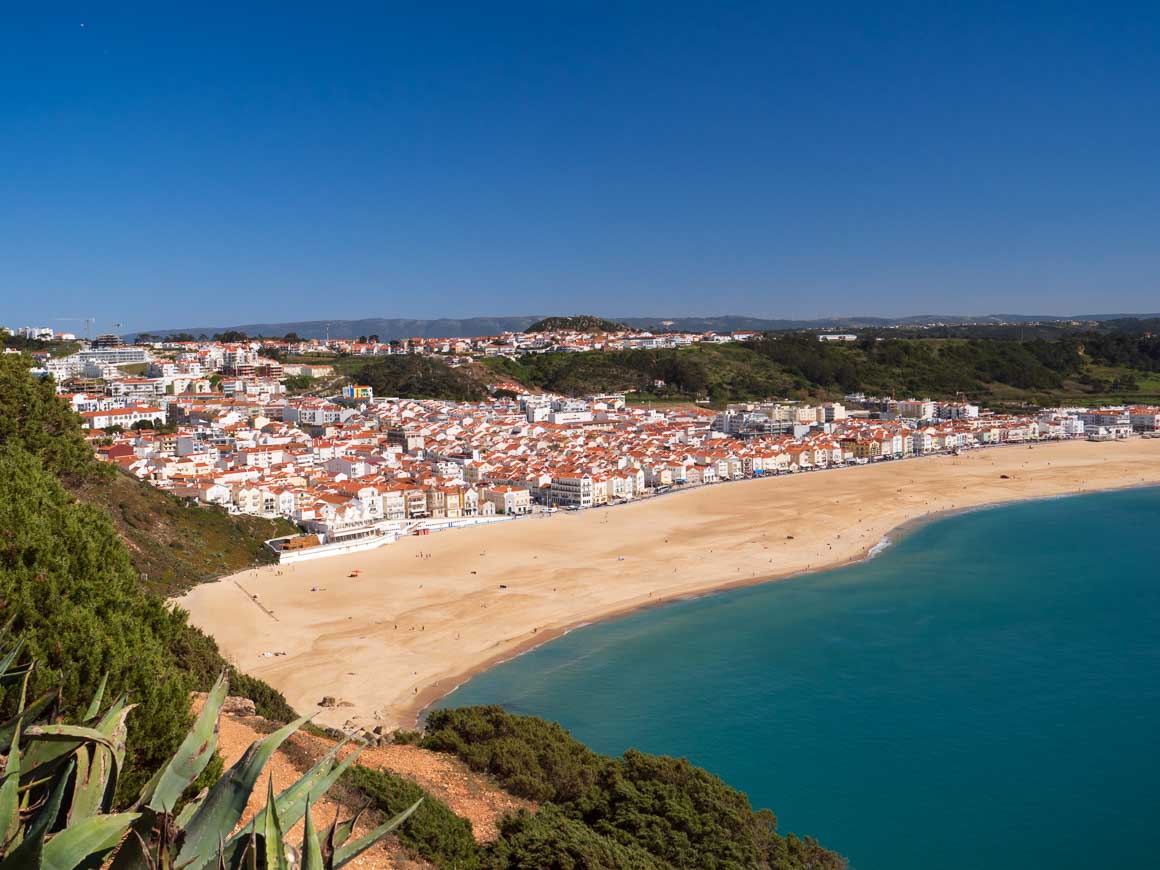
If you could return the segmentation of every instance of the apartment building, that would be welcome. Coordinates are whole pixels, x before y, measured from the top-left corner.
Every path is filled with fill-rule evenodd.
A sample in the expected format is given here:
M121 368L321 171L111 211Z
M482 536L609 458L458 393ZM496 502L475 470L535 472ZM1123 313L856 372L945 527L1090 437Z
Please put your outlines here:
M531 512L530 494L526 489L510 486L489 486L482 489L482 495L485 500L495 506L496 513L507 515L523 515Z

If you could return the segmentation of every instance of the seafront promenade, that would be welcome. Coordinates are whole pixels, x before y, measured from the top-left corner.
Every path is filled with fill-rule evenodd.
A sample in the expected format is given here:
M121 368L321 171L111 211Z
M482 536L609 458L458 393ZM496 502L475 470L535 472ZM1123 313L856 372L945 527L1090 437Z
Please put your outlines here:
M431 537L404 538L391 547L280 569L248 571L237 577L266 609L249 606L231 578L198 587L178 601L241 668L274 684L301 712L315 712L322 695L335 696L343 706L318 711L322 723L403 726L413 723L419 710L475 672L578 625L665 600L827 568L861 558L896 527L941 513L1016 500L1160 483L1160 439L1133 439L1111 443L1071 442L1030 445L881 463L822 474L791 475L708 487L604 510L557 514L543 520L507 523Z

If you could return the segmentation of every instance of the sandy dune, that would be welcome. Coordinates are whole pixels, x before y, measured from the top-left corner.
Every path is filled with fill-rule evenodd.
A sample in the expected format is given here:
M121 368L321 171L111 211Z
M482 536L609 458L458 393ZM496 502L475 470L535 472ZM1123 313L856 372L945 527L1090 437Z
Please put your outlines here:
M929 514L991 503L1160 482L1160 438L1106 444L1080 442L986 449L955 457L943 456L707 487L622 506L411 538L375 551L281 568L263 568L201 586L179 600L196 624L211 633L239 667L275 685L301 712L314 712L322 695L335 696L347 705L320 711L318 722L412 726L420 709L473 673L575 625L674 597L836 565L860 558L894 528ZM258 594L261 608L248 595Z

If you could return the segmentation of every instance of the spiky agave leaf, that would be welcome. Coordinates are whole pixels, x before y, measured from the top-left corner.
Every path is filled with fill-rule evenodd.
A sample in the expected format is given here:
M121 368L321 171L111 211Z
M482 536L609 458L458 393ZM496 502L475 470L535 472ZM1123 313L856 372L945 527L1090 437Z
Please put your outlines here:
M16 843L20 830L19 795L21 764L19 745L19 722L18 720L11 750L8 756L4 777L0 785L0 854L4 854L10 844Z
M165 822L145 810L130 827L130 834L124 841L113 857L109 870L159 870L158 862L151 853L149 844L153 841L150 829L155 822L163 824Z
M16 676L23 676L24 669L20 668L13 668L12 666L19 654L23 648L25 641L23 637L19 637L13 647L3 654L0 658L0 675L5 677Z
M59 697L59 690L53 690L43 695L25 706L14 716L0 725L0 754L7 753L13 745L13 740L18 724L22 721L31 722L45 714Z
M94 740L115 750L112 740L107 734L110 723L116 723L128 701L125 695L121 695L110 707L94 727L67 725L47 725L27 728L25 732L29 740L25 752L25 769L28 775L44 775L48 770L59 766L62 761L87 742Z
M354 816L346 820L340 820L339 815L340 810L336 807L334 820L328 827L323 837L322 849L325 865L328 870L332 867L335 854L350 838L359 820L370 805L369 801L356 812Z
M108 679L107 671L103 676L96 692L87 710L83 720L86 723L90 723L98 718L100 708L107 685Z
M184 830L184 839L176 860L177 866L187 866L192 870L198 870L215 858L221 834L231 831L241 817L257 779L266 763L280 745L309 718L301 717L263 739L252 744L235 765L226 772L212 788L198 809L189 820Z
M372 831L352 842L337 848L333 854L331 867L336 870L360 855L388 834L395 830L413 814L423 802L422 797L412 805Z
M314 826L310 810L309 797L306 803L300 870L325 870L320 840Z
M275 800L279 816L286 828L292 828L302 817L310 794L324 794L348 767L352 765L362 751L361 747L350 754L335 766L334 761L341 749L349 743L349 739L345 739L333 747L305 774L296 783L279 793ZM256 824L256 819L247 825L227 841L227 853L232 850L236 852L241 841Z
M21 680L26 680L34 667L34 663L19 665L14 664L24 646L24 638L20 637L12 648L0 655L0 685L6 685ZM8 625L12 624L11 619Z
M52 825L58 817L66 788L75 763L70 759L67 763L63 772L56 777L54 786L48 798L24 833L22 841L7 853L0 863L0 870L26 870L40 866L45 839Z
M196 796L185 805L180 813L173 820L174 825L178 831L184 830L189 820L202 804L209 792L208 787L203 789Z
M182 793L203 771L216 751L218 739L218 716L228 691L228 682L224 670L210 691L193 727L171 759L160 769L143 789L137 803L160 813L172 813Z
M286 858L286 846L284 842L283 830L278 816L271 773L268 779L268 793L266 805L261 814L261 821L259 828L261 833L265 863L265 870L289 870Z
M29 726L25 732L25 736L32 742L58 742L82 744L86 742L92 742L107 746L109 750L113 748L110 738L98 729L82 726L63 724L52 724L48 725Z
M69 824L102 812L107 812L110 807L124 759L127 731L126 718L136 705L128 705L120 708L112 718L102 722L97 729L110 739L110 745L95 743L82 745L74 754L77 764L74 790L68 813Z
M39 867L43 870L74 870L81 867L99 867L102 859L121 842L133 823L140 815L136 813L122 813L120 814L91 816L68 826L48 840L43 849Z

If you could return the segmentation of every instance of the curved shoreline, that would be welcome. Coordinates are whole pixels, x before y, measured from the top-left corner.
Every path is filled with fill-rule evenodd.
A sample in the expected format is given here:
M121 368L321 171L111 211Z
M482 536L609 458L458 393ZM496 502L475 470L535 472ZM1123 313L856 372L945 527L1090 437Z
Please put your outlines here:
M477 674L584 625L679 600L835 568L864 560L883 541L947 514L998 504L1160 483L1160 441L1136 439L1115 444L1063 443L979 450L959 457L941 456L687 490L683 497L644 500L619 507L404 540L372 552L286 567L244 571L244 583L277 618L276 624L230 583L242 575L195 588L179 602L237 664L282 690L296 709L313 712L321 695L333 695L351 706L318 710L321 723L411 727L428 707ZM362 577L347 576L357 566Z
M868 548L863 555L801 571L733 581L724 585L707 588L702 592L678 594L635 604L566 626L550 629L505 653L479 663L463 673L447 691L434 687L419 694L417 699L406 712L404 727L413 729L421 724L426 714L436 703L452 694L475 677L554 641L577 630L652 609L658 609L680 602L710 597L732 591L821 574L868 562L910 535L929 525L969 513L1042 501L1093 495L1127 489L1160 487L1160 482L1150 483L1136 483L1096 490L1030 497L948 509L929 515L908 519L886 532L878 542Z
M741 589L754 587L838 569L863 562L870 556L866 556L809 570L780 575L744 579L706 588L701 592L677 594L650 599L642 603L636 603L561 627L547 629L507 651L473 666L453 680L456 684L445 691L436 686L419 693L417 700L404 711L404 727L416 728L422 721L427 711L440 700L452 694L476 676L541 647L577 630L617 619L651 609L658 609L684 601L694 600Z

